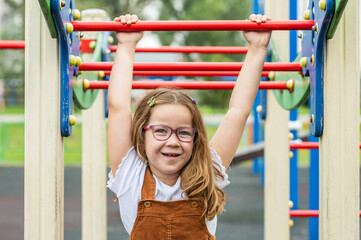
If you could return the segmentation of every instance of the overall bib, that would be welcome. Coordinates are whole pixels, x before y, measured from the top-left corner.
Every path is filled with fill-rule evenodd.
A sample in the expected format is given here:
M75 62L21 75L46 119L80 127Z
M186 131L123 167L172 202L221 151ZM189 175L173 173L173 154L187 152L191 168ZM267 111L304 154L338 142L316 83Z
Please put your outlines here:
M196 201L190 200L164 201L155 201L155 180L149 168L147 168L145 174L141 195L141 201L138 202L137 216L132 230L130 236L130 240L215 240L216 238L209 233L204 217L201 217L204 210L204 204Z

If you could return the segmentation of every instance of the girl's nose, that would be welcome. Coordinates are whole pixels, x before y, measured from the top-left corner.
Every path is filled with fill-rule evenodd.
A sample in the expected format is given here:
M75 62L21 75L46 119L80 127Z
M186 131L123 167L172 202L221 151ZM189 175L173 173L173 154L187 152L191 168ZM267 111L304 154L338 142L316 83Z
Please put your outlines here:
M173 132L167 141L167 145L178 145L179 147L179 139L177 137L175 132Z

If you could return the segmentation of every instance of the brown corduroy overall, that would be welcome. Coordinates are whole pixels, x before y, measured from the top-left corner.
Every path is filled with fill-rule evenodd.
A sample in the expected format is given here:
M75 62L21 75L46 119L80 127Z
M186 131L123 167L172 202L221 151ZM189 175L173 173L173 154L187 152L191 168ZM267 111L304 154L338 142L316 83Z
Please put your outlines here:
M191 200L163 201L155 201L155 180L151 173L149 168L147 168L145 174L141 195L141 199L138 203L137 217L130 235L130 240L212 240L217 239L209 233L204 217L201 217L204 209L203 203Z

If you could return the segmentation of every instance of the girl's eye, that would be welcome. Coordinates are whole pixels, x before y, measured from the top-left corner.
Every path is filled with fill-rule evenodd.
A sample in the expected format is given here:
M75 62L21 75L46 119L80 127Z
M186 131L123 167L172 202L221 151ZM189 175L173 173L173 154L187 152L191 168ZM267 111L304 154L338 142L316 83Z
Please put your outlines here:
M154 132L157 133L163 134L167 132L168 131L164 128L156 128L155 127Z
M187 130L183 130L179 132L179 135L185 136L189 136L192 135L192 132Z

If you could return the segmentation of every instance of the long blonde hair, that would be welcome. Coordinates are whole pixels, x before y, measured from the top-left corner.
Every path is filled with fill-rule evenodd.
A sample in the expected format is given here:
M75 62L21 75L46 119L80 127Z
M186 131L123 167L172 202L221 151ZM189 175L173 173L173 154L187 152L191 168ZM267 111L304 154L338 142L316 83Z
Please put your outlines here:
M205 126L199 109L189 96L182 92L172 89L160 88L150 91L139 103L135 112L132 124L132 140L135 148L141 160L146 163L147 159L145 148L145 138L143 129L148 123L154 106L162 104L180 104L186 106L190 111L192 115L192 126L198 130L193 146L192 155L190 159L181 171L181 187L185 195L190 199L196 200L204 202L205 210L203 214L207 220L211 220L222 211L225 203L225 192L215 184L215 179L224 179L223 175L215 164L211 158ZM155 98L154 104L151 108L147 102L151 97Z

